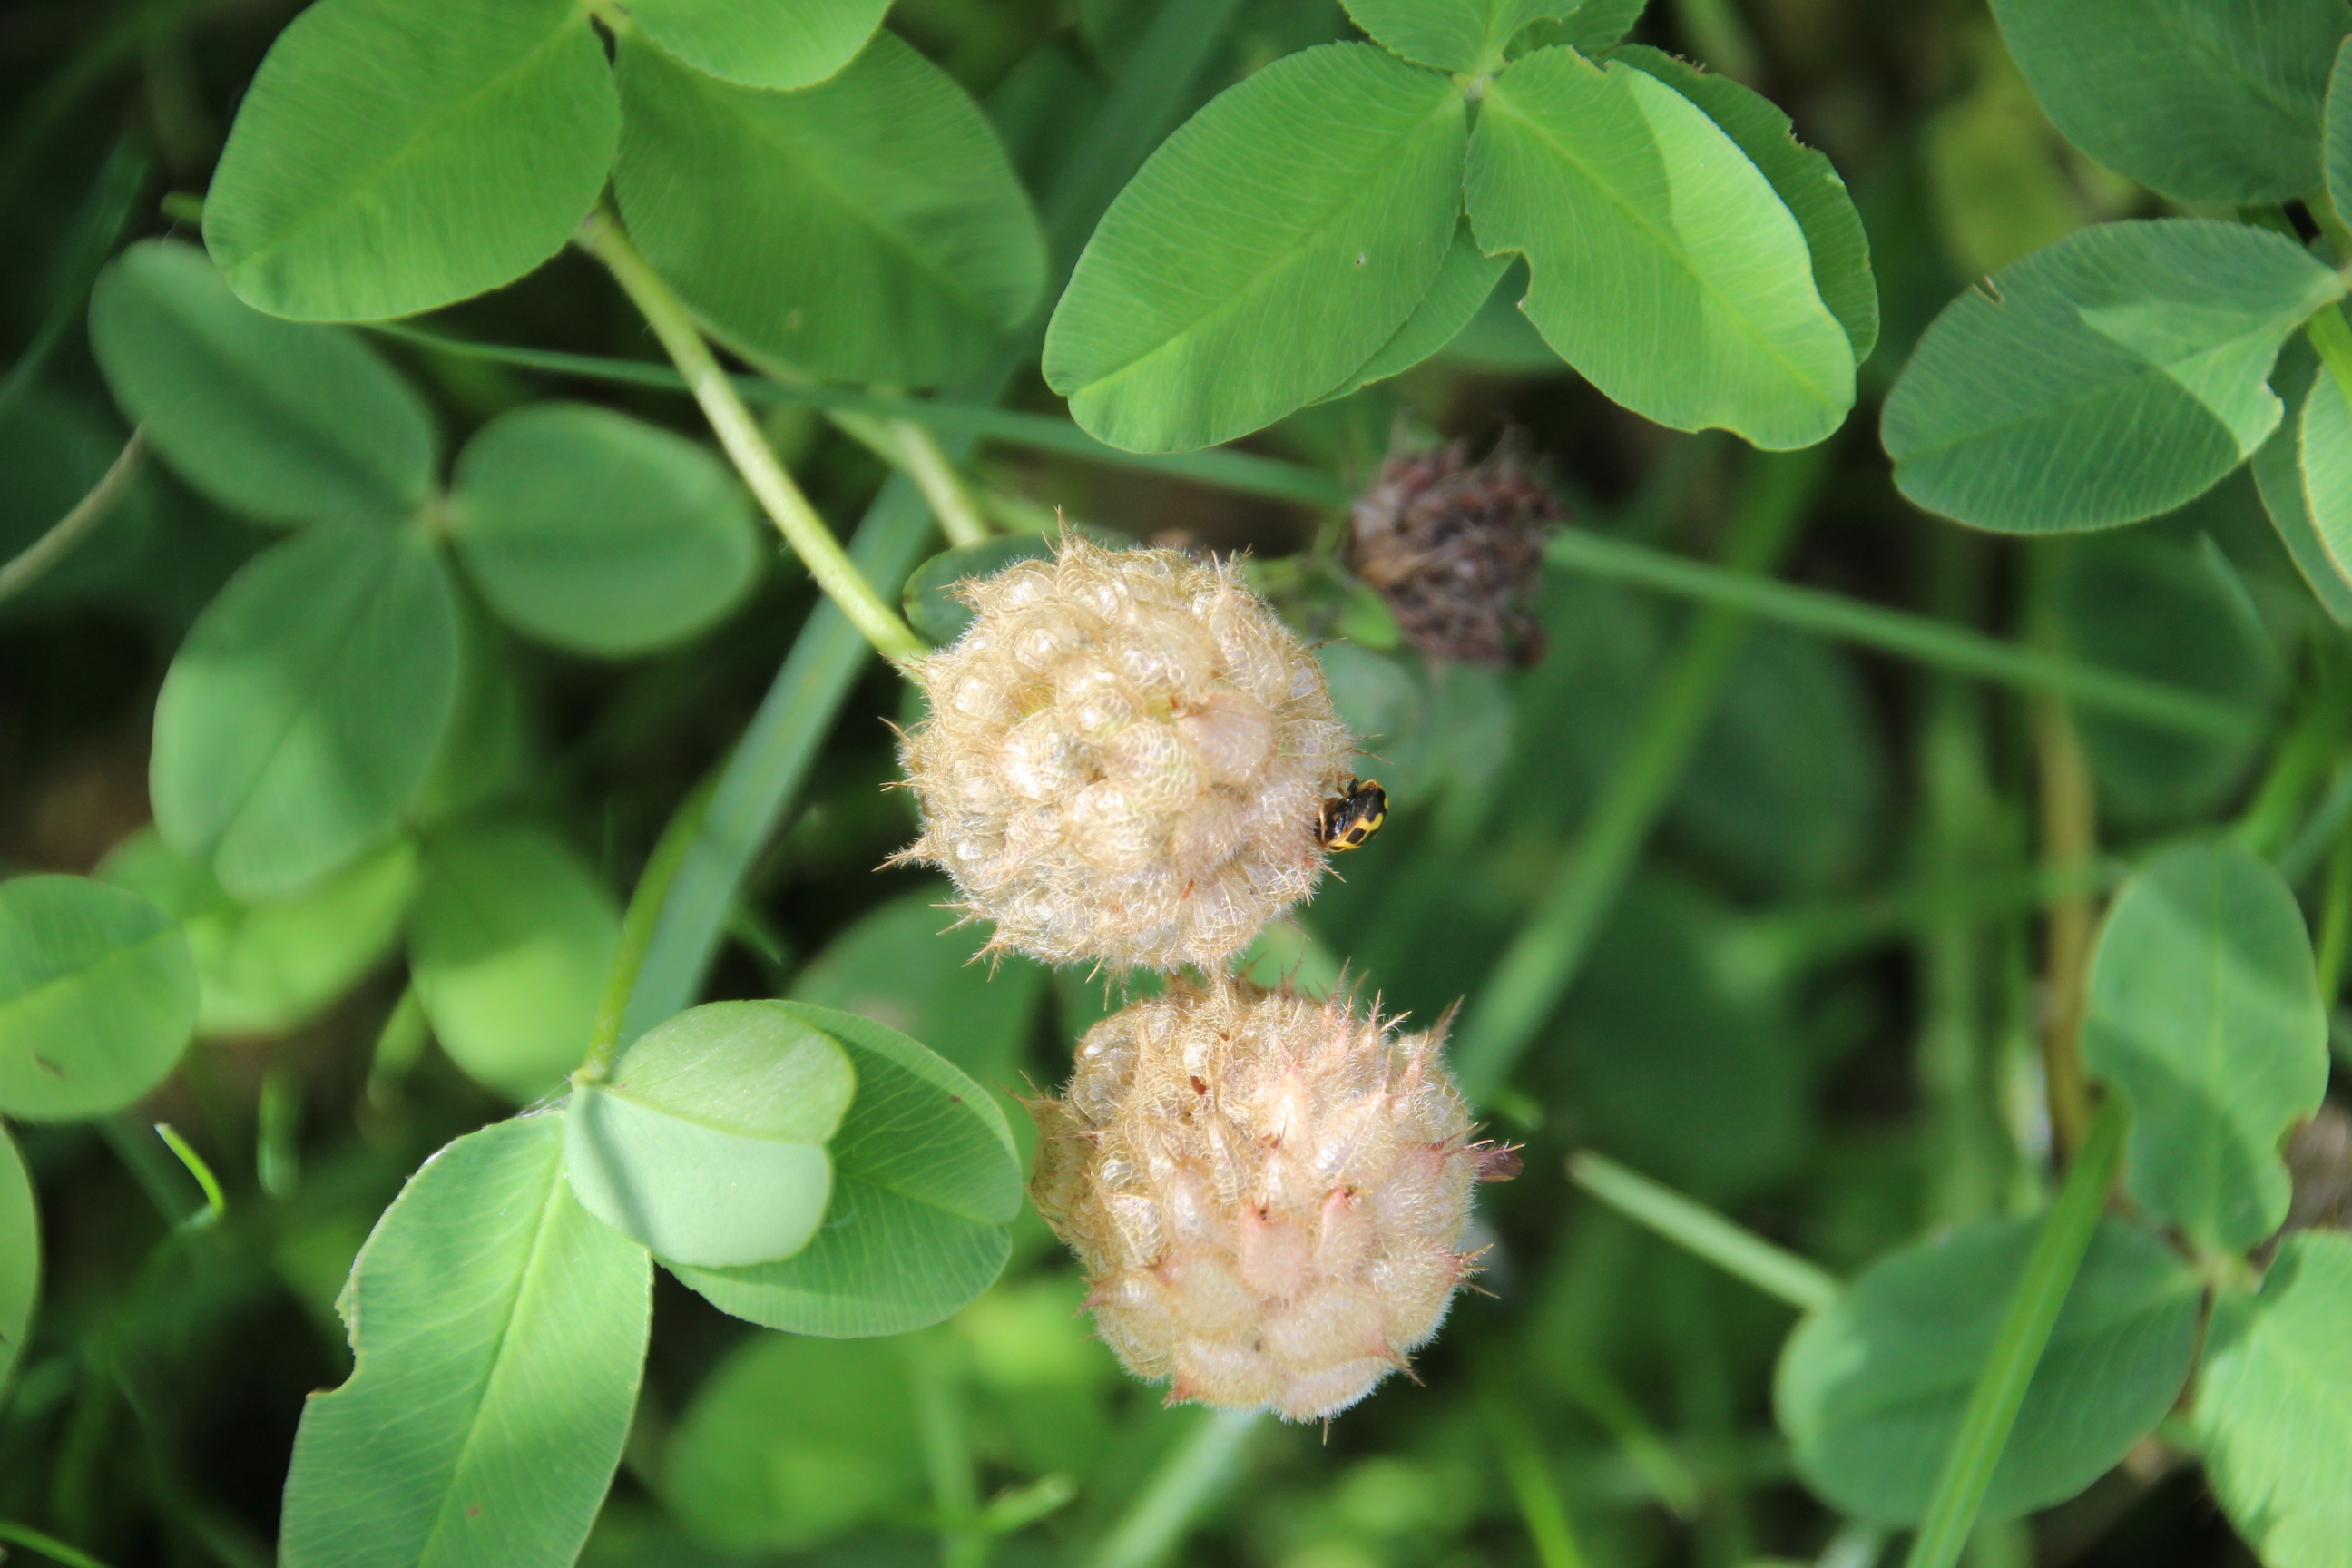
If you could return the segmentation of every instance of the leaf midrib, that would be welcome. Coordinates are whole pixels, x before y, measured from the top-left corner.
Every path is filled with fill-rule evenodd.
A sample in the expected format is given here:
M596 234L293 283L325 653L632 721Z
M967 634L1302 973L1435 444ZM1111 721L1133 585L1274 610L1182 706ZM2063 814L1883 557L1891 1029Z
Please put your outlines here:
M1707 275L1701 272L1693 266L1687 250L1618 193L1612 186L1594 176L1588 163L1575 155L1567 143L1552 134L1546 126L1501 93L1502 82L1486 98L1485 114L1488 116L1500 115L1527 128L1548 146L1556 151L1564 163L1574 168L1588 187L1598 191L1662 249L1681 262L1683 270L1698 287L1717 302L1735 321L1774 360L1780 363L1793 379L1812 393L1819 404L1824 407L1837 406L1834 400L1807 374L1800 370L1775 341L1752 322L1745 311L1738 309ZM1851 353L1851 344L1843 324L1822 300L1818 283L1813 278L1808 244L1807 279L1812 288L1816 301ZM1671 93L1674 89L1660 81L1659 86ZM1605 68L1596 67L1596 70L1605 78ZM1728 133L1716 129L1729 142ZM1641 116L1645 125L1649 122L1645 114ZM1704 117L1706 111L1693 108ZM1640 107L1637 102L1633 107L1640 114ZM1779 201L1777 193L1773 193L1774 200ZM1801 239L1803 231L1799 224ZM1790 222L1796 221L1791 212Z
M1459 112L1462 100L1449 90L1433 105L1431 110L1407 126L1349 195L1331 208L1326 221L1305 232L1268 261L1243 288L1233 291L1153 343L1071 390L1071 397L1106 385L1141 367L1144 363L1239 309L1255 295L1265 280L1286 268L1298 255L1359 209L1378 176L1392 172L1398 163L1397 152L1414 141L1450 110ZM1376 355L1404 321L1401 320L1370 353ZM1448 227L1446 243L1451 244L1454 228ZM1411 320L1411 307L1403 320ZM1452 221L1458 226L1458 213Z
M486 1374L482 1377L465 1417L465 1435L458 1452L447 1469L434 1519L415 1559L420 1566L432 1561L437 1542L458 1504L457 1481L466 1470L482 1424L480 1416L500 1372L505 1352L525 1290L537 1271L550 1237L551 1214L563 1194L561 1143L550 1138L545 1167L546 1189L539 1207L523 1268L518 1271L497 1331ZM354 1345L354 1384L357 1378L359 1349Z
M546 37L425 121L405 143L385 158L358 173L269 241L252 249L225 269L231 273L244 273L352 205L362 185L381 182L389 173L422 155L420 150L443 133L454 122L496 93L500 92L567 39L574 27L588 26L586 9L569 11Z
M169 923L128 944L110 948L95 962L76 969L63 972L34 986L0 1000L0 1020L5 1020L29 1001L60 986L86 980L116 963L132 959L157 942L165 941L179 931L177 923Z
M260 765L254 770L240 792L238 801L214 841L205 859L216 862L220 851L243 827L262 781L272 774L279 758L301 726L300 718L312 710L343 663L355 637L381 599L390 578L398 571L403 552L409 548L407 541L395 539L374 577L356 600L357 611L341 620L327 646L326 654L313 662L310 679L302 685L300 700L287 706L288 720L272 741ZM364 528L360 523L341 526Z

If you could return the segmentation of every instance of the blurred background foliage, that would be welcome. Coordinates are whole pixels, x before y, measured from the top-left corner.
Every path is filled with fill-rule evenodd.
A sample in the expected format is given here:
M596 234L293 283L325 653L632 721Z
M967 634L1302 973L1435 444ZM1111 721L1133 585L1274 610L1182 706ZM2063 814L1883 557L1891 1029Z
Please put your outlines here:
M1569 1562L1530 1498L1555 1497L1592 1564L1864 1563L1878 1548L1799 1487L1770 1415L1770 1373L1792 1311L1685 1258L1566 1185L1562 1158L1591 1144L1841 1271L1927 1230L2039 1200L2042 904L2073 890L2040 873L2033 700L1788 629L1757 628L1741 648L1653 840L1490 1123L1526 1147L1527 1175L1482 1199L1486 1271L1418 1369L1324 1431L1264 1426L1204 1446L1205 1413L1163 1409L1087 1338L1074 1268L1030 1215L1002 1281L948 1324L897 1340L832 1342L756 1331L661 1277L650 1366L622 1476L585 1554L593 1564L933 1562L940 1517L984 1503L999 1563L1118 1563L1138 1498L1172 1451L1207 1467L1186 1560L1299 1568ZM0 1415L0 1512L116 1563L267 1563L301 1398L349 1371L333 1299L368 1228L425 1154L547 1089L576 1060L629 888L677 803L736 739L814 603L799 571L767 567L715 631L651 658L587 658L515 637L471 600L462 624L493 650L472 756L499 809L361 864L291 908L238 904L146 827L149 729L162 671L199 608L271 536L149 463L126 504L39 588L0 606L0 853L7 870L88 871L142 890L188 923L204 975L202 1041L152 1100L113 1121L20 1129L48 1258L41 1312ZM2053 541L1973 535L1901 502L1876 440L1876 404L1931 316L1969 279L2090 222L2177 210L2090 161L2049 125L1977 0L1660 0L1633 36L1759 87L1837 164L1867 221L1885 320L1860 405L1809 484L1783 578L2032 642L2269 712L2343 658L2242 475L2150 528ZM1323 636L1335 693L1380 760L1390 826L1263 954L1261 972L1361 986L1426 1022L1477 991L1621 760L1694 613L1686 601L1552 567L1536 605L1547 652L1527 670L1433 667L1301 591L1285 605ZM0 386L0 558L28 544L100 480L128 435L79 329L89 236L191 235L176 194L203 191L234 108L291 0L19 0L0 18L0 342L40 370ZM1061 1078L1071 1042L1110 1002L1102 982L1008 960L990 977L937 910L939 886L876 866L914 832L886 727L907 700L880 666L866 675L734 916L711 995L791 997L867 1014L915 1036L1006 1097ZM1516 276L1443 355L1402 378L1294 416L1248 445L1364 485L1393 440L1525 433L1575 528L1711 556L1742 480L1743 448L1645 425L1566 374L1513 310ZM898 0L890 25L983 101L1033 190L1070 154L1066 129L1133 70L1145 0ZM1315 540L1332 514L1127 468L983 446L973 473L1034 514L1278 562ZM1973 1562L2055 1568L2250 1562L2179 1450L2151 1443L2068 1504L1979 1534ZM2107 855L2242 810L2276 734L2214 742L2089 714L2077 726ZM552 395L590 399L702 440L692 406L671 394L585 384L377 337L453 441ZM646 330L592 263L572 255L437 321L460 336L646 359ZM820 509L845 533L887 469L811 409L777 405L767 430ZM1355 35L1334 0L1246 0L1189 102L1303 45ZM180 1129L226 1184L226 1216L202 1235L174 1228L201 1195L146 1128ZM2330 766L2347 742L2336 703L2306 743ZM1056 409L1031 365L1011 402Z

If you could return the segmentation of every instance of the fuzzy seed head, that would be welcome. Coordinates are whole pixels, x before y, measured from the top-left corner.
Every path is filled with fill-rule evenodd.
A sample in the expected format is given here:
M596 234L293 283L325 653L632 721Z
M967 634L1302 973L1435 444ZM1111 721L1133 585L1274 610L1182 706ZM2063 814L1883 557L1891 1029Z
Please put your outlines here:
M1170 1401L1272 1410L1295 1422L1328 1417L1351 1405L1433 1335L1471 1259L1455 1249L1468 1217L1473 1183L1507 1172L1507 1152L1470 1142L1467 1107L1440 1058L1442 1031L1408 1035L1352 1006L1223 979L1207 990L1183 981L1102 1021L1080 1042L1075 1073L1063 1097L1031 1103L1042 1134L1031 1190L1037 1209L1084 1265L1099 1334L1138 1377L1171 1381Z
M997 927L991 948L1018 950L1049 963L1101 962L1115 969L1219 964L1313 889L1326 864L1314 833L1320 800L1336 791L1353 750L1313 655L1224 564L1202 563L1172 550L1109 551L1071 534L1050 559L1020 563L962 590L976 615L961 638L917 665L931 713L902 743L902 764L922 807L923 835L897 858L939 866L956 882L965 911Z

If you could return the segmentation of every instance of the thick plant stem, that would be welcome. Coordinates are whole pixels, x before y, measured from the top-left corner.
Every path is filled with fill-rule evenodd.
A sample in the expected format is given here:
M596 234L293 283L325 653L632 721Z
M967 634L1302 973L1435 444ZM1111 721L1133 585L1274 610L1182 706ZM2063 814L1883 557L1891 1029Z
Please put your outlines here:
M24 550L0 566L0 603L32 585L108 519L129 492L143 463L145 446L142 429L134 429L114 461L89 491L66 515Z
M761 506L824 591L880 654L903 667L926 653L926 646L868 584L777 458L748 407L719 364L684 305L653 270L610 212L599 208L583 224L576 241L604 265L643 314L682 375L728 454Z
M900 452L900 466L923 492L943 532L953 546L965 547L987 542L994 533L962 475L928 427L911 419L890 420L885 427Z
M2053 900L2044 916L2044 1071L2053 1136L2058 1149L2068 1155L2081 1147L2088 1124L2088 1092L2081 1037L2095 916L2093 897L2085 893ZM2095 798L2088 762L2068 710L2055 699L2038 704L2034 720L2042 860L2053 873L2066 875L2088 868L2095 855Z
M1711 716L1747 626L1746 615L1719 605L1699 612L1648 705L1645 717L1567 853L1563 869L1500 959L1473 1006L1454 1053L1459 1082L1475 1105L1506 1084L1523 1053L1568 990ZM1750 574L1767 574L1785 552L1823 468L1817 447L1801 453L1755 456L1724 546L1726 565Z
M2128 1113L2121 1096L2110 1096L2099 1111L2036 1240L1956 1432L1906 1563L1906 1568L1953 1568L1968 1539L2033 1375L2099 1221L2122 1159Z
M1189 1530L1199 1513L1218 1497L1238 1469L1244 1446L1264 1419L1263 1412L1219 1410L1209 1413L1166 1454L1126 1510L1087 1560L1087 1568L1148 1568L1162 1560Z

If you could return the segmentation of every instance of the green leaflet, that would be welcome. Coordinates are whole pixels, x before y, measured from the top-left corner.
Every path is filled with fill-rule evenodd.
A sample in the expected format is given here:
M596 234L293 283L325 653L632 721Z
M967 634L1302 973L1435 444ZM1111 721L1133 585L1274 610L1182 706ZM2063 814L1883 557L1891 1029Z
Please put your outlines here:
M356 524L320 523L253 559L198 618L166 675L157 703L150 785L158 829L175 851L207 865L230 894L251 900L294 896L389 839L424 782L457 698L457 614L445 567L422 535Z
M1346 396L1360 387L1412 369L1452 343L1493 293L1510 262L1507 256L1486 257L1481 252L1466 219L1459 223L1437 274L1415 310L1370 358L1323 400Z
M1018 561L1048 557L1054 549L1052 538L1044 534L1014 534L996 537L973 545L952 548L926 559L908 575L901 595L902 606L911 627L936 647L955 642L973 618L973 611L958 595L958 586L968 580L990 576Z
M844 1046L856 1072L857 1093L831 1146L835 1184L824 1223L809 1247L785 1261L732 1268L673 1268L677 1278L727 1312L772 1328L830 1338L856 1338L898 1333L941 1321L995 1279L1011 1252L1007 1226L1020 1211L1022 1169L1005 1118L977 1083L936 1054L898 1032L856 1016L794 1002L778 1005Z
M2299 334L2289 339L2271 379L2285 407L2279 427L2252 458L2250 466L2265 509L2301 575L2330 618L2339 626L2352 626L2352 577L2319 531L2305 490L2304 429L2306 404L2320 363L2307 342ZM2343 538L2352 547L2352 512L2346 513Z
M457 460L449 503L448 534L475 582L502 617L540 640L578 652L614 657L641 653L689 638L733 609L751 587L762 558L749 499L727 467L699 444L607 410L575 404L539 403L503 415L477 434Z
M2299 496L2303 510L2340 581L2352 559L2352 409L2337 379L2323 365L2306 379L2293 444L2300 472Z
M2352 8L2334 0L1992 0L2003 38L2054 124L2100 163L2180 201L2226 204L2277 201L2306 194L2319 185L2322 104L2339 39L2352 25Z
M2165 512L2203 491L2252 453L2277 426L2281 405L2263 382L2287 332L2345 289L2335 273L2279 234L2196 218L2106 224L2069 237L2006 268L1949 304L1924 336L1887 401L1881 430L1901 490L1916 504L1982 528L2033 534L2110 526Z
M1825 155L1796 142L1790 118L1767 99L1727 77L1705 72L1680 59L1641 46L1622 46L1610 56L1658 79L1704 110L1762 173L1805 234L1817 292L1847 333L1857 365L1867 359L1878 338L1879 309L1866 233L1843 180Z
M39 1228L33 1189L20 1154L4 1127L0 1127L0 1410L5 1409L10 1373L29 1335L40 1279Z
M231 899L203 865L175 853L152 827L140 830L112 848L95 872L100 879L142 894L180 922L188 938L201 987L195 1030L205 1037L280 1033L302 1024L341 996L395 948L418 878L415 846L404 838L287 901L250 904Z
M1026 197L980 110L945 73L886 31L838 76L797 93L769 93L732 86L683 67L633 37L621 40L618 74L626 114L614 186L632 234L656 268L720 332L823 377L929 385L969 370L1034 307L1044 280L1044 247Z
M77 876L35 875L0 882L0 1115L31 1121L81 1119L121 1110L145 1096L170 1074L194 1030L198 996L196 971L186 940L165 913L134 892Z
M611 893L572 846L537 825L507 823L465 828L429 843L410 929L411 964L418 997L442 1047L468 1076L518 1103L528 1103L554 1089L588 1052L602 986L619 942L620 914Z
M320 0L281 33L244 98L205 205L205 240L240 299L275 314L314 320L376 320L429 310L511 282L555 254L595 201L614 156L620 120L610 73L586 8L567 0Z
M1048 330L1042 363L1049 386L1069 398L1072 417L1097 438L1129 450L1174 451L1213 445L1255 430L1328 393L1382 347L1430 290L1454 232L1465 128L1463 98L1446 78L1406 65L1368 45L1339 43L1289 54L1220 95L1168 139L1119 194L1082 254Z
M2275 870L2231 843L2184 844L2153 858L2119 892L2107 915L2092 968L2083 1039L2087 1065L2128 1097L2134 1110L2126 1186L2139 1205L2207 1247L2245 1248L2272 1233L2287 1215L2290 1179L2277 1151L2290 1123L2317 1109L2328 1078L2327 1022L2314 972L2311 943L2293 893Z
M2352 69L2347 69L2347 61L2352 61L2352 38L2339 46L2328 79L2324 108L2324 161L2325 184L2331 203L2341 215L2352 202Z
M1801 1323L1785 1346L1775 1381L1775 1407L1804 1480L1839 1509L1888 1527L1917 1523L2036 1237L2039 1216L1978 1222L1884 1257L1854 1281L1836 1305ZM2109 1218L2096 1231L2038 1365L1983 1502L1984 1518L2011 1518L2068 1498L2096 1479L2163 1417L2179 1394L2197 1334L2201 1282L2156 1237Z
M2190 1416L2212 1490L2267 1568L2343 1568L2352 1539L2352 1339L2344 1330L2352 1318L2352 1238L2336 1232L2307 1231L2284 1238L2254 1294L2229 1286L2218 1290Z
M1768 450L1808 447L1839 427L1853 400L1853 345L1817 292L1805 236L1771 185L1706 112L1663 82L1626 64L1596 67L1570 49L1547 48L1524 58L1489 89L1470 148L1466 190L1470 215L1483 248L1526 254L1533 280L1522 308L1559 353L1609 396L1646 417L1678 429L1727 428Z
M1489 75L1502 67L1505 47L1525 26L1540 18L1559 17L1578 9L1577 0L1343 0L1350 18L1379 44L1411 62L1453 72Z
M796 0L781 5L774 0L630 0L629 20L664 50L702 72L741 86L784 91L812 85L838 73L864 47L883 21L889 0Z
M306 1404L287 1484L279 1551L286 1568L563 1568L576 1557L616 1468L634 1409L650 1321L650 1265L644 1251L582 1210L562 1178L562 1121L552 1116L505 1121L449 1143L419 1170L370 1234L338 1303L356 1360L352 1379Z
M436 439L425 405L365 342L338 329L291 324L257 311L235 297L205 253L190 246L152 241L136 245L110 264L94 287L90 309L91 344L118 402L174 469L220 504L260 520L288 523L338 517L398 520L423 503L433 483Z
M566 1171L575 1194L588 1210L667 1262L722 1266L755 1264L791 1257L807 1245L826 1208L832 1171L824 1146L853 1099L856 1073L840 1045L773 1002L719 1002L682 1013L635 1041L610 1079L577 1078L565 1114Z
M908 1362L908 1342L836 1341L763 1333L749 1337L711 1373L680 1419L663 1458L666 1499L696 1538L721 1550L745 1553L804 1550L859 1524L900 1519L920 1505L926 1491L925 1449Z

